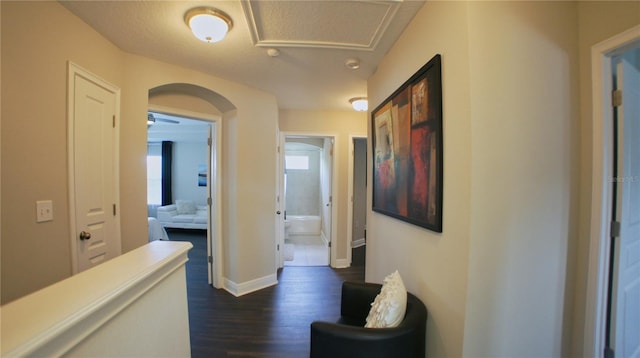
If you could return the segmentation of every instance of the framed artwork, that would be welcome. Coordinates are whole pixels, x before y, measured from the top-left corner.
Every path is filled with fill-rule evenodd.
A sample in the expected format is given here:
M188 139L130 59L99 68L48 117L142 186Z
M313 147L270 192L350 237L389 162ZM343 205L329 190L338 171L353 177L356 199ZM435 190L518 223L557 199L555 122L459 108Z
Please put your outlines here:
M206 186L207 184L207 171L206 173L207 166L204 164L200 164L202 165L198 165L198 186Z
M372 111L373 181L372 210L437 232L442 232L443 172L442 90L441 75L441 57L438 53L390 96Z

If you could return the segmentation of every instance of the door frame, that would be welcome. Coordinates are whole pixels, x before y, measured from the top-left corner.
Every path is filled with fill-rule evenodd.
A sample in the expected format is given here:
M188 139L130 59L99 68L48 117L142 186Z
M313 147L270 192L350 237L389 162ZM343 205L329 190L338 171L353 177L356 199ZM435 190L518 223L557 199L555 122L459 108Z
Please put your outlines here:
M212 285L216 288L222 288L224 281L222 274L223 269L222 231L221 204L222 186L220 165L221 161L222 125L222 117L216 115L197 112L171 107L149 104L148 111L156 112L208 122L215 125L214 136L212 139L215 145L209 146L210 150L209 154L211 159L208 164L210 175L207 180L208 187L207 192L208 198L212 198L211 205L208 205L207 230L207 255L213 258L213 264L208 269L208 283ZM214 185L210 185L211 179L214 179Z
M349 134L349 147L348 170L348 175L347 179L348 183L347 210L347 261L350 267L352 262L353 224L353 212L354 202L353 204L354 190L353 184L354 176L355 154L354 139L367 139L367 134ZM365 162L367 158L365 155Z
M592 68L592 123L593 127L592 142L592 176L590 244L589 249L587 283L587 292L585 310L585 321L583 339L583 355L588 356L600 356L604 353L605 345L608 278L609 278L610 232L613 192L609 178L613 178L613 138L612 83L608 79L612 78L612 57L617 54L623 52L632 44L640 39L640 24L613 37L594 45L591 50Z
M281 131L279 143L279 157L280 169L278 174L280 178L278 181L279 185L279 192L280 199L278 203L278 210L284 214L285 203L284 192L284 169L285 143L286 137L290 136L328 138L332 140L333 150L331 165L331 188L330 192L331 198L331 213L332 219L330 233L331 238L330 257L330 267L338 267L336 255L337 245L336 239L337 227L337 220L338 216L337 211L338 194L337 183L338 174L336 153L339 153L338 148L338 135L334 133L314 132ZM277 215L279 232L276 236L276 245L277 265L283 262L282 250L277 249L284 247L284 215Z
M75 93L76 89L75 80L77 76L82 77L91 82L111 92L115 95L115 119L117 126L114 133L114 151L113 155L114 171L114 203L117 209L114 219L114 232L117 236L115 245L116 249L116 256L121 255L121 231L120 214L121 210L120 201L120 176L119 171L120 167L119 162L120 147L119 136L120 105L121 91L119 88L71 61L68 61L67 104L67 145L68 150L67 154L68 170L68 189L69 193L68 197L70 230L72 275L79 273L78 252L78 237L76 216L75 169L75 117L74 113L75 103Z

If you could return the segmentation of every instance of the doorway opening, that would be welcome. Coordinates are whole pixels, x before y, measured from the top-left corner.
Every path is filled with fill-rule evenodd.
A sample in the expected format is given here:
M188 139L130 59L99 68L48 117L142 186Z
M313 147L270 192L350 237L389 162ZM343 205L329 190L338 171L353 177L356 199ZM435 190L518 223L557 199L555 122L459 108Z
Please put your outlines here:
M282 260L282 266L327 266L331 263L333 196L333 137L298 135L285 135L282 145L282 170L281 177L284 230L281 254Z
M190 259L209 262L208 282L216 287L218 283L217 266L213 264L218 223L217 216L217 200L212 200L219 185L217 178L217 164L218 122L209 116L166 109L160 109L153 107L148 113L148 132L147 177L149 229L150 239L189 241L196 247L206 247L206 250L191 250L195 252L207 252L204 256Z

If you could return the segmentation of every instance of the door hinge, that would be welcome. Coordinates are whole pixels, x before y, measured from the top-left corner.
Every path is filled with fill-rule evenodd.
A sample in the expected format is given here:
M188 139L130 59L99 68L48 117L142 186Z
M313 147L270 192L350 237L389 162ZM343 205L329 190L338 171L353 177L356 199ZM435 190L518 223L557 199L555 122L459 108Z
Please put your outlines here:
M281 250L280 249L280 245L278 243L277 245L277 251Z
M117 116L113 115L112 120L112 127L115 128L116 126L116 117Z
M330 240L328 243L328 247L331 248L332 247L332 243Z
M209 137L207 141L208 146L212 146L212 138Z
M621 227L620 222L614 221L611 222L610 235L612 238L621 236L620 235L620 231Z
M208 261L209 263L213 263L213 259L212 256L208 256Z
M212 199L213 198L209 197L207 199L207 204L208 206L212 206Z
M112 208L113 212L113 216L116 216L116 204L113 204Z
M614 107L617 107L622 105L622 90L618 89L612 92L612 103Z

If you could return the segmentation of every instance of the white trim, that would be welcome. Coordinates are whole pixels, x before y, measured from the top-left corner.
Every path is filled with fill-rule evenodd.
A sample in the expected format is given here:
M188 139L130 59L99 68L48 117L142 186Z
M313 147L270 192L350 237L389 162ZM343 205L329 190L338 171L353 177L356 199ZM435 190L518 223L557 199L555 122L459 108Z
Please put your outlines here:
M215 154L210 164L215 180L215 187L211 187L208 177L209 193L212 198L215 208L214 213L209 213L209 217L207 221L207 228L208 236L210 235L207 254L213 257L214 264L208 272L209 282L216 288L221 288L224 281L222 276L224 259L222 247L222 219L221 215L222 201L222 177L220 168L222 148L222 128L223 124L222 117L219 115L197 112L171 107L148 104L148 111L172 115L209 122L215 125L215 149L212 148Z
M352 241L352 248L356 248L367 245L366 244L366 242L365 238L362 238Z
M345 268L350 267L350 262L345 259L336 259L335 262L334 268Z
M328 239L323 231L321 231L320 235L324 245L325 245L325 247L329 245L329 239Z
M115 239L116 256L121 255L121 231L120 214L121 210L120 199L120 173L119 175L120 163L119 159L120 150L119 136L120 130L120 100L121 92L119 88L85 69L71 61L68 61L67 104L67 121L68 189L69 193L68 197L70 230L70 237L72 274L76 275L79 271L78 256L78 245L77 240L78 234L76 224L75 169L75 95L76 89L75 80L76 76L82 77L95 84L114 94L115 98L115 106L116 126L114 134L114 151L113 155L114 173L114 203L117 209L114 219L114 231L117 237Z
M347 259L350 267L352 260L352 248L361 246L364 245L364 238L358 239L358 241L363 240L362 244L358 243L358 246L357 246L353 239L353 208L354 186L353 188L354 174L355 156L354 139L367 139L366 134L349 134L349 144L348 167L348 175L347 179L348 183L347 210L347 241L349 244L347 248Z
M611 212L612 192L609 178L613 177L612 168L613 153L612 144L613 131L612 126L611 96L612 86L611 81L605 80L612 78L611 57L618 50L627 46L640 38L640 24L620 34L593 46L591 51L592 65L592 108L593 112L592 163L591 221L586 303L585 308L585 320L583 340L583 356L598 357L603 355L605 346L607 292L609 271L608 264L610 242L609 233L611 218Z
M338 267L337 251L338 241L337 229L338 215L339 192L338 181L338 162L337 153L340 153L339 149L338 138L339 138L337 134L325 135L332 139L332 155L331 166L332 174L331 181L332 179L331 188L331 216L332 214L330 241L332 242L330 248L330 261L332 267Z
M236 283L227 278L224 278L224 289L233 295L237 297L269 287L277 284L277 274L274 273L263 277L245 282L240 283Z
M284 220L285 215L284 178L284 138L281 134L279 128L276 131L277 152L276 159L276 201L275 205L276 209L276 214L274 218L276 222L275 225L276 230L275 237L276 244L275 257L275 271L284 267L284 253L283 255L285 235L284 233L285 229Z

